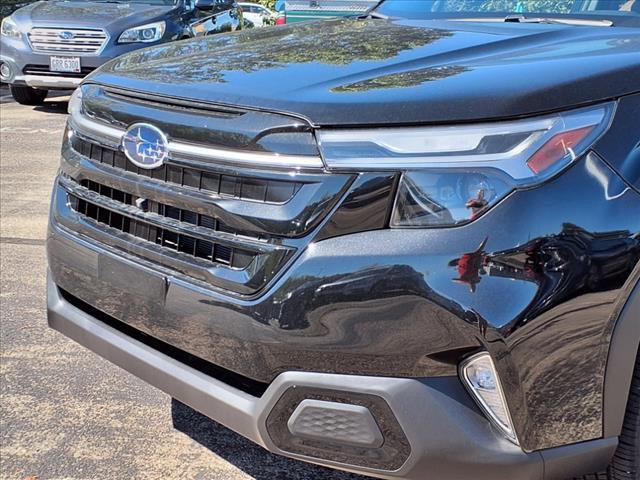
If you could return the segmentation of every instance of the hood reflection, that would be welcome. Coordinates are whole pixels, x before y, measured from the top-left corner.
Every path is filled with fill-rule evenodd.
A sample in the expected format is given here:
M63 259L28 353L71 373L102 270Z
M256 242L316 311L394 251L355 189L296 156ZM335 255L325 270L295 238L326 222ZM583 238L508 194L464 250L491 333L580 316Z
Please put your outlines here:
M143 77L149 80L170 84L187 82L202 83L226 83L228 73L236 71L247 74L267 69L282 68L297 64L320 64L338 66L364 61L381 61L397 56L403 51L419 48L454 34L449 31L408 26L392 23L382 25L377 21L325 21L322 30L312 24L304 24L293 27L242 31L235 34L178 43L145 50L121 57L110 66L114 73L128 76ZM405 82L410 85L459 73L458 67L443 67L408 73L399 76L391 75L379 78L379 84L368 87L366 83L344 87L345 91L373 88Z

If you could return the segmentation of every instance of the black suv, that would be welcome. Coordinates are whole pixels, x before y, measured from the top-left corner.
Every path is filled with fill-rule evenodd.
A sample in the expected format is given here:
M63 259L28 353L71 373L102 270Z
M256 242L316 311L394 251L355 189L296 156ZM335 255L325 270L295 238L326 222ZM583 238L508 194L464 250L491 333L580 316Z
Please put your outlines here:
M146 49L115 59L90 76L72 98L59 175L54 186L48 242L49 325L199 411L270 450L297 459L387 479L555 479L607 471L611 479L639 479L640 435L640 22L640 1L386 1L363 17L246 31Z

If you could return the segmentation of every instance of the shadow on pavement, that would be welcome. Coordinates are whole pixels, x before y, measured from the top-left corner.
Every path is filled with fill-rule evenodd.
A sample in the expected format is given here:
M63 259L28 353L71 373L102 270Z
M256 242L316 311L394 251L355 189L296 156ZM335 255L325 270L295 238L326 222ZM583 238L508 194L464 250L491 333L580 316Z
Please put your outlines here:
M47 100L44 104L34 107L34 111L38 111L50 113L54 113L67 114L68 103L68 99L66 98L60 100L56 99Z
M347 473L335 471L321 467L300 462L276 455L270 453L241 436L178 401L173 398L172 403L172 414L173 426L178 430L257 480L365 480L365 477Z
M72 91L50 91L47 98L43 104L35 107L26 106L23 108L33 108L34 111L40 111L50 113L57 113L66 114L67 112L68 98ZM8 84L0 84L0 104L13 104L17 103L13 100Z

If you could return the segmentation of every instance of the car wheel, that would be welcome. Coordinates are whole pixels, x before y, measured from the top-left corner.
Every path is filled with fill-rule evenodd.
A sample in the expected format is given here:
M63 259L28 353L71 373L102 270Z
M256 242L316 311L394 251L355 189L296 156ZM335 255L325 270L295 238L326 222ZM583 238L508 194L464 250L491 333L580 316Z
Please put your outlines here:
M11 85L10 89L12 96L17 103L24 105L41 105L44 101L47 96L48 92L47 90L42 90L29 87L25 86L17 86Z
M611 480L636 480L640 479L640 357L637 357L631 389L629 395L625 417L622 432L619 438L619 444L609 469L609 475Z

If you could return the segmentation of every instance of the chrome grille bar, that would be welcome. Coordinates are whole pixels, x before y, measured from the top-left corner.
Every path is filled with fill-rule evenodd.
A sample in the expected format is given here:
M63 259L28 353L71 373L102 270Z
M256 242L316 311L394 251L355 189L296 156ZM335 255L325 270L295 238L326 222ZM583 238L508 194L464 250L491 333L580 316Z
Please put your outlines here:
M76 183L73 180L60 176L60 185L68 192L75 196L112 211L116 211L120 214L131 218L140 220L157 227L167 229L179 234L185 234L198 239L215 241L236 248L247 249L262 253L270 253L280 249L279 246L265 242L220 231L214 231L208 228L194 225L175 219L160 216L155 213L144 212L135 206L125 204L104 196Z
M298 168L321 169L324 165L320 156L313 156L293 155L231 150L188 143L182 141L170 140L168 146L170 156L180 159L192 159L196 160L209 159L224 163L230 163L236 165L248 165L256 167ZM125 130L114 127L93 119L80 112L73 112L70 119L70 125L72 129L87 137L114 148L118 149L125 134Z
M97 55L102 51L108 40L108 36L106 32L101 29L72 29L45 27L33 27L28 34L29 40L32 50L37 53L56 54L93 55ZM68 35L72 38L63 38Z

